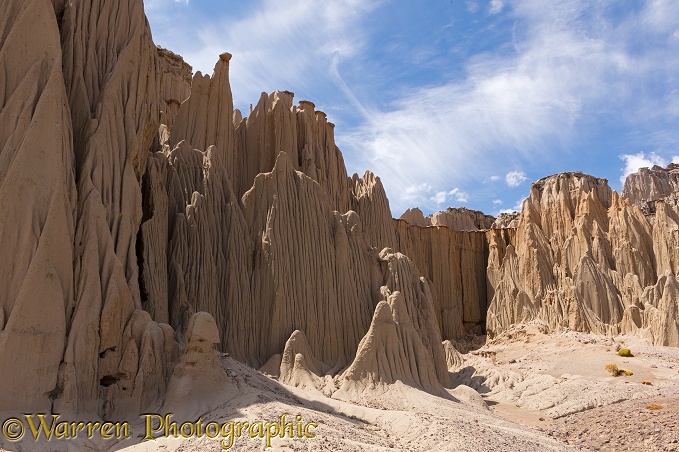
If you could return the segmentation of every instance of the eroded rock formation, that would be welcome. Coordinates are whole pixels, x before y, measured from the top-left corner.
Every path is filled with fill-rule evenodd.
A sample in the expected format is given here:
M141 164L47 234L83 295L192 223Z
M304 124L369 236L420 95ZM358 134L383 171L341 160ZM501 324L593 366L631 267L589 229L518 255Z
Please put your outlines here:
M535 183L520 215L486 231L495 219L469 209L449 209L426 218L417 209L407 212L402 220L393 220L381 180L370 172L349 177L334 138L334 125L308 100L294 105L292 92L264 93L245 119L233 106L228 74L231 55L222 53L211 76L192 72L180 56L154 46L141 0L11 1L0 2L0 62L5 69L0 85L0 247L11 259L0 264L0 411L83 413L110 419L175 406L185 393L194 393L198 411L212 403L191 384L234 389L221 367L214 346L290 385L314 388L329 396L354 400L373 390L386 391L397 382L447 397L449 371L463 364L450 341L472 332L496 335L513 323L538 320L552 327L604 333L624 332L646 336L658 344L679 346L677 315L679 248L679 210L667 197L655 199L653 221L600 180L576 172L553 176ZM674 185L656 180L648 194L645 179L630 183L630 196L648 200ZM661 175L672 181L672 166Z
M413 208L409 209L401 215L400 219L405 220L408 224L422 227L431 226L444 226L456 231L469 231L489 229L493 225L495 218L480 211L468 209L464 207L458 208L449 208L444 211L438 211L425 217L419 208Z
M524 202L517 229L493 229L489 231L488 286L489 307L487 323L489 336L495 336L513 324L534 321L545 323L553 330L569 328L574 330L607 334L623 332L648 336L655 344L678 346L676 338L679 325L675 314L677 301L675 295L677 254L676 250L677 210L659 201L654 225L648 221L640 209L610 189L605 180L578 173L565 173L542 179L533 184L529 197Z
M625 181L622 193L623 196L629 199L632 204L641 206L647 203L652 203L660 199L663 199L674 194L679 193L679 164L674 163L670 163L665 169L657 165L650 168L640 168L638 172L628 175Z

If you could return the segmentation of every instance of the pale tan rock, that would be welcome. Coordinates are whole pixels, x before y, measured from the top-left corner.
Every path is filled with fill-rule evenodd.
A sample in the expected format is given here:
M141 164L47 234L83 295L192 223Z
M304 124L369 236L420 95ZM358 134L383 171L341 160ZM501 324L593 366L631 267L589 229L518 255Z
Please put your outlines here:
M298 330L295 330L287 341L282 355L280 360L279 381L291 386L306 388L321 389L323 384L321 377L331 368L315 358L304 334Z
M471 231L484 229L488 229L493 225L495 218L480 211L468 209L464 207L458 208L449 208L444 211L437 211L425 218L419 208L408 209L400 218L409 224L422 227L431 226L444 226L456 231Z
M477 391L470 387L465 385L459 385L449 392L452 394L452 395L463 403L468 405L486 410L489 408L486 402L483 398Z
M71 120L63 78L59 31L53 3L48 0L27 2L5 1L0 4L0 66L4 67L0 80L0 227L0 248L6 257L0 265L0 308L3 328L0 332L0 379L4 386L0 398L0 410L14 408L32 411L50 410L58 391L58 374L74 307L73 243L75 235L75 218L78 199L75 187L74 162Z
M537 321L549 326L551 330L570 329L601 334L627 333L650 338L656 345L673 343L678 320L674 308L667 303L674 289L678 245L672 231L677 230L677 211L660 200L653 225L638 207L609 189L605 181L578 173L564 173L540 180L532 186L530 196L524 203L518 229L489 230L488 289L490 304L487 323L489 335L494 337L514 324Z
M382 293L388 298L378 304L369 330L359 345L355 360L351 365L340 377L340 388L332 397L348 400L359 399L364 393L374 391L378 393L388 391L388 386L399 381L407 385L438 395L445 396L445 391L437 375L436 364L446 365L444 361L433 362L432 357L417 331L418 326L410 316L404 295L397 291L392 293L385 286ZM439 342L440 353L442 356L442 349ZM450 381L444 381L448 387Z
M191 317L186 334L186 346L178 363L174 368L166 391L162 412L168 412L185 419L190 419L194 416L198 416L215 408L222 402L224 397L237 390L236 386L227 375L219 360L219 354L214 347L220 340L220 334L214 319L210 314L203 312L198 312Z
M485 234L481 232L468 232L456 231L446 227L422 227L410 225L405 220L395 220L397 235L397 249L410 257L422 274L430 281L435 310L441 330L441 334L444 339L458 339L464 337L468 330L481 334L485 325L486 303L486 263L487 247Z
M452 372L456 371L462 367L464 363L464 359L462 355L448 339L442 342L446 358L446 362L448 370Z
M622 193L622 196L630 200L631 204L640 205L649 202L653 202L662 199L675 193L679 192L679 164L671 163L665 168L656 165L651 168L640 168L638 172L628 175L625 181Z

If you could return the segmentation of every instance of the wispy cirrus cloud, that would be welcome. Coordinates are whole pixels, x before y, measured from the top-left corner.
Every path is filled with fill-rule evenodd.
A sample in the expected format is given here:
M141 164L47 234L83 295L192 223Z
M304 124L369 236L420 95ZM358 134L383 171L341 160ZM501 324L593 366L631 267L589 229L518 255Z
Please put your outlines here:
M440 191L430 198L431 201L435 203L438 208L447 202L453 201L457 203L465 204L465 203L469 202L469 194L463 191L458 188L455 188L447 192L445 191Z
M227 51L233 55L230 76L235 106L242 106L256 102L262 92L290 89L297 90L297 98L308 98L319 89L324 89L330 84L336 89L332 80L332 70L339 60L352 57L363 51L365 32L361 20L365 14L378 6L380 2L364 2L357 0L332 0L321 2L310 0L294 0L283 2L272 0L257 1L243 14L225 8L216 16L196 27L194 38L177 43L175 50L181 54L198 70L210 74L220 54ZM163 30L164 33L175 34L177 30Z
M539 0L517 0L506 3L493 1L489 10L508 15L514 20L514 37L511 50L503 47L473 56L465 61L465 76L434 86L415 87L385 109L373 113L359 129L346 137L349 146L366 150L363 164L380 174L396 212L406 207L401 188L425 180L440 194L441 188L453 184L465 189L502 171L502 167L521 165L544 171L544 163L554 164L554 156L568 154L570 146L587 128L585 122L604 116L621 121L638 122L648 103L635 90L652 89L654 81L660 79L666 84L673 69L679 70L679 60L671 52L673 44L646 53L637 47L647 34L671 40L677 24L674 17L679 5L665 1L648 2L640 9L621 13L609 11L605 2L589 2L569 0L551 4L548 8ZM524 173L505 179L509 187L516 187L529 176ZM424 210L436 208L441 197L433 196ZM656 101L664 106L669 104L662 96Z
M443 7L427 16L423 10L395 0L375 2L293 0L289 2L262 0L246 3L225 1L218 13L207 14L195 0L188 5L169 0L147 0L155 36L186 58L197 69L210 73L219 53L227 50L234 55L230 68L235 105L243 107L257 100L261 92L288 88L327 111L338 126L335 133L350 172L371 169L382 178L394 213L418 204L425 212L439 208L441 203L460 202L449 187L456 187L475 208L497 209L496 199L510 206L524 187L505 177L511 168L521 168L524 179L537 179L552 172L578 169L616 181L626 160L621 163L617 156L654 152L667 162L679 147L676 124L679 115L679 3L668 0L651 0L621 4L603 1L564 0L547 5L541 0L467 0L448 18ZM399 14L403 23L422 24L404 35L398 24ZM463 14L473 15L473 20L464 20Z

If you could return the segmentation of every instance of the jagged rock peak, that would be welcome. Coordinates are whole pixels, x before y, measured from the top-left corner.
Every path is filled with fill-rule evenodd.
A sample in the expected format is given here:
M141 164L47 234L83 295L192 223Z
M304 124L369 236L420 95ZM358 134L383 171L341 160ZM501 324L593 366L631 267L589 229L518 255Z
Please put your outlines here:
M468 231L488 229L493 225L495 218L480 211L469 209L465 207L454 208L450 207L443 211L437 211L425 217L420 209L416 207L407 210L401 215L400 219L405 220L408 224L421 227L436 226L443 226L458 231Z
M616 334L621 331L628 331L651 338L655 344L672 344L676 342L677 317L674 310L668 308L666 300L673 293L679 259L675 238L671 236L679 220L676 208L659 200L654 226L643 215L640 209L610 189L605 180L578 173L564 173L541 179L533 185L529 196L524 202L517 229L493 229L489 231L488 292L490 303L487 320L488 333L491 337L517 323L540 321L553 330L564 328L601 334ZM663 276L672 282L669 286L660 280ZM662 319L656 310L664 313Z

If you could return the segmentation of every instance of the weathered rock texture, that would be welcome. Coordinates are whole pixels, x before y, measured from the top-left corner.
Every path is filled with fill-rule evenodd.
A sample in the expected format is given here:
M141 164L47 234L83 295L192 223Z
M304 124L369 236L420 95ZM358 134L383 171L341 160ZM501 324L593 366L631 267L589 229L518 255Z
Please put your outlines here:
M469 332L481 334L485 326L487 306L486 302L487 296L486 268L488 251L485 234L480 231L458 231L442 226L423 227L412 225L402 220L394 220L397 232L397 249L409 256L425 277L430 281L436 315L443 339L459 339Z
M400 218L409 224L422 227L431 226L444 226L456 231L473 231L477 230L488 229L493 225L495 218L480 211L468 209L464 207L458 208L449 208L444 211L438 211L425 217L419 208L408 209Z
M666 197L675 193L679 192L679 164L674 163L670 163L666 169L656 165L651 168L641 168L638 172L628 175L625 181L622 193L623 196L629 199L631 203L638 205L644 202L655 201Z
M553 330L568 328L575 330L605 334L623 332L648 336L655 344L677 346L677 278L677 210L659 200L655 224L651 224L640 209L610 189L606 181L579 173L565 173L545 178L533 184L529 197L524 202L517 229L495 229L488 231L489 250L488 265L488 297L490 303L487 321L488 335L494 336L516 323L539 321L548 325Z
M450 383L448 369L462 365L449 340L488 328L492 336L513 323L538 319L549 325L603 333L620 331L648 336L657 344L679 345L677 325L679 214L673 204L657 199L654 224L600 180L577 173L554 176L535 183L515 228L513 220L484 233L494 219L472 210L450 209L425 219L419 210L405 214L406 220L393 220L381 180L370 172L348 177L341 153L334 142L334 125L309 101L294 105L292 92L264 93L246 119L233 107L228 73L231 54L222 53L211 76L195 74L181 58L153 44L141 0L104 1L6 0L0 3L0 220L0 248L9 259L0 264L0 411L79 413L115 419L176 406L187 392L194 395L196 413L213 402L191 384L234 389L220 366L214 346L295 386L311 387L338 398L357 399L374 390L385 391L398 382L444 396Z
M141 308L136 240L142 216L141 178L146 168L147 152L157 132L159 110L157 57L140 0L59 2L33 0L1 2L0 10L0 61L5 69L0 80L0 186L3 201L0 207L0 245L7 258L2 268L0 366L4 390L0 398L0 408L34 411L82 412L109 416L124 410L152 409L159 406L178 346L171 327L153 322Z

